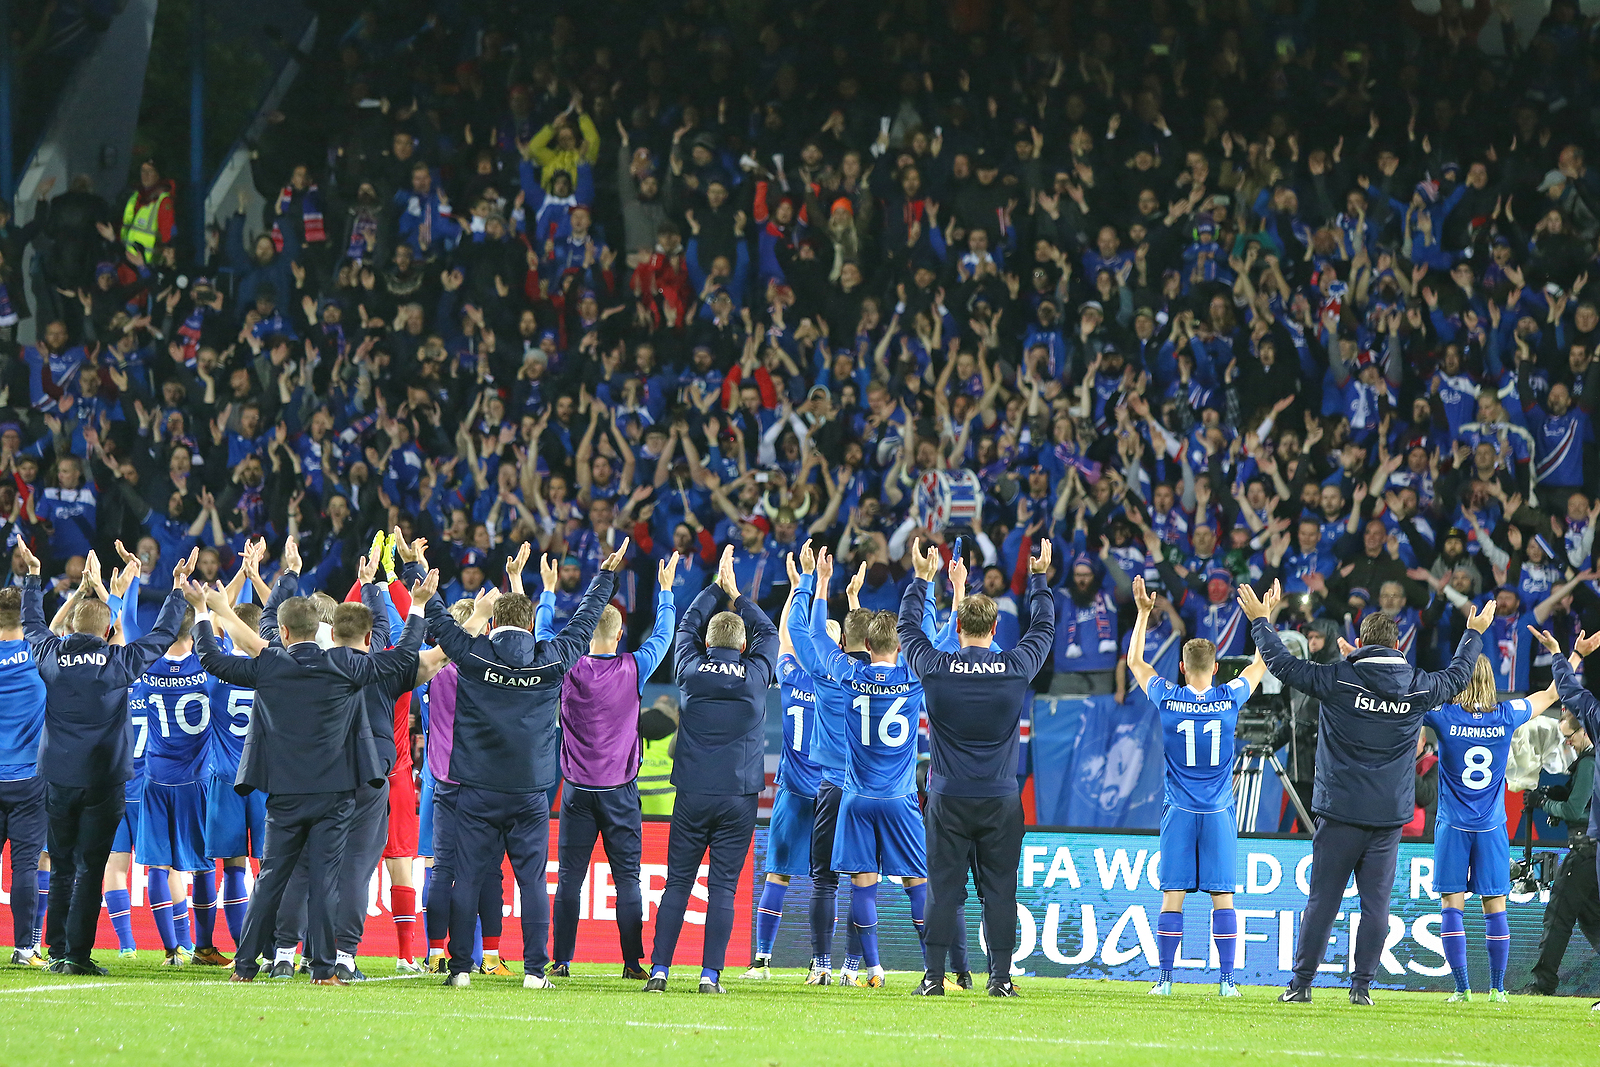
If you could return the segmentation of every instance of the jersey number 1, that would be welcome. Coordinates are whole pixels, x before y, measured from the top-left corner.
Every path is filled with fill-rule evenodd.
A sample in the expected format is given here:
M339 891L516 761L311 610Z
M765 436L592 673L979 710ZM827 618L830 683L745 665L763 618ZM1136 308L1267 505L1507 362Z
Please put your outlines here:
M1176 727L1177 732L1183 734L1185 739L1185 747L1186 765L1192 767L1196 765L1195 720L1183 720ZM1202 734L1209 734L1211 739L1210 766L1215 767L1220 763L1220 744L1222 724L1220 720L1213 719L1205 722L1201 729Z

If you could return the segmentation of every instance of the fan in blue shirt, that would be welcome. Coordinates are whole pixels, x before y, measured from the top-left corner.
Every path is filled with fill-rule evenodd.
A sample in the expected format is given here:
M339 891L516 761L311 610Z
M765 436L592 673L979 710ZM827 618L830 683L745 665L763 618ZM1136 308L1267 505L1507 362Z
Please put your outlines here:
M1497 680L1489 657L1479 655L1471 682L1453 701L1425 714L1424 724L1437 738L1439 795L1435 834L1433 888L1442 898L1440 937L1457 987L1448 1002L1470 1002L1463 908L1468 891L1481 896L1491 976L1490 1001L1505 1002L1504 977L1509 951L1509 928L1505 912L1509 887L1509 842L1504 805L1504 783L1514 732L1558 700L1555 684L1527 698L1496 702ZM1419 733L1418 748L1420 754L1426 741Z
M866 641L870 659L866 664L842 651L826 634L826 603L813 604L809 628L794 635L797 640L809 640L825 674L841 686L847 698L844 735L847 759L846 778L839 810L833 854L834 870L852 875L851 922L859 935L868 975L864 982L856 980L853 959L847 959L840 984L882 987L885 978L877 952L877 885L881 873L901 877L910 900L913 924L922 938L927 872L923 822L916 791L917 729L924 697L920 680L901 660L896 614L876 611L868 623ZM832 560L824 549L814 563L818 585L825 589L832 576ZM809 543L801 552L801 572L812 572ZM790 581L799 585L799 572Z
M798 584L798 573L791 553L786 560L791 571L790 592L779 619L780 655L778 670L783 718L783 740L768 838L766 876L756 915L756 942L753 964L742 978L770 979L770 963L788 886L793 876L810 874L812 836L822 768L812 759L811 749L816 726L816 701L814 681L797 660L789 629L789 617ZM825 624L831 643L838 645L840 624L828 619Z
M1161 975L1151 994L1170 995L1173 969L1183 933L1182 909L1186 893L1198 890L1213 896L1212 931L1221 970L1219 994L1226 997L1240 996L1232 980L1237 940L1237 917L1232 904L1236 873L1236 822L1232 786L1235 728L1239 711L1267 671L1259 653L1239 677L1221 687L1210 685L1217 668L1217 648L1210 640L1196 639L1184 644L1182 669L1188 684L1181 687L1159 677L1144 658L1145 636L1155 601L1140 576L1132 582L1137 614L1128 653L1128 666L1138 684L1160 711L1165 759L1165 792L1161 834L1161 875L1163 902L1157 928ZM1266 600L1270 610L1281 594L1276 581Z

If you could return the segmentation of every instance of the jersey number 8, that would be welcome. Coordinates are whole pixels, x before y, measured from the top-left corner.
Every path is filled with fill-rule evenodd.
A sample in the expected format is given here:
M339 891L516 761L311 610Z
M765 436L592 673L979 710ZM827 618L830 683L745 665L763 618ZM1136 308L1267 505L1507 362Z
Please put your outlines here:
M1491 768L1493 755L1492 750L1484 746L1473 746L1464 753L1464 765L1461 777L1464 785L1475 790L1480 790L1488 787L1492 780Z
M899 697L892 703L879 722L877 733L878 740L883 747L896 748L905 744L912 733L909 721L902 713L902 709L907 702L907 697ZM870 747L872 739L871 720L871 697L865 694L856 697L852 704L861 716L860 744Z

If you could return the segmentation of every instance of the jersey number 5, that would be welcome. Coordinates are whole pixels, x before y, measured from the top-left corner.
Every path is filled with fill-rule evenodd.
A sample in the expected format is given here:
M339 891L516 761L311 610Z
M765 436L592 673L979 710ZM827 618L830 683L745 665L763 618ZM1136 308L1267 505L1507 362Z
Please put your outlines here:
M907 702L907 697L899 697L892 703L879 722L877 733L878 740L883 747L896 748L904 745L911 735L910 723L901 710ZM871 719L871 699L869 695L863 694L856 697L852 704L861 716L860 743L870 748L872 738Z
M1205 722L1201 727L1201 733L1210 735L1210 757L1209 766L1216 767L1220 762L1220 746L1222 724L1220 720L1213 719ZM1196 766L1195 720L1183 720L1176 727L1177 732L1183 734L1185 739L1185 747L1186 765L1191 767Z

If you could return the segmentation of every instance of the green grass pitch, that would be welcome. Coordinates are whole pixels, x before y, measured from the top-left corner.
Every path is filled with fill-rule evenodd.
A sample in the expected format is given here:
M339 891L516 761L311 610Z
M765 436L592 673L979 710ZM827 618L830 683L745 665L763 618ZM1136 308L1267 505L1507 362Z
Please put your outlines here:
M1427 1064L1466 1067L1537 1067L1600 1062L1600 1014L1579 998L1513 998L1509 1005L1491 1005L1483 994L1468 1005L1446 1005L1442 994L1376 992L1374 1008L1353 1008L1342 989L1317 990L1311 1006L1275 1004L1276 988L1246 988L1243 1000L1219 1001L1212 986L1179 985L1170 999L1148 998L1145 984L1031 979L1017 981L1024 1000L996 1000L977 991L926 999L910 996L916 976L895 973L884 990L803 987L801 971L776 971L771 982L742 981L729 971L727 997L697 995L698 967L679 967L666 996L646 996L614 966L583 965L555 991L526 991L518 978L475 977L470 989L446 989L432 976L375 981L345 989L313 988L303 975L290 982L228 983L226 969L160 967L159 953L143 952L131 962L100 954L113 973L107 978L62 978L26 968L0 968L0 1067L28 1064L326 1064L469 1063L665 1065L960 1064L1155 1064L1172 1067L1212 1064ZM392 976L393 960L363 958L361 967L375 978Z

